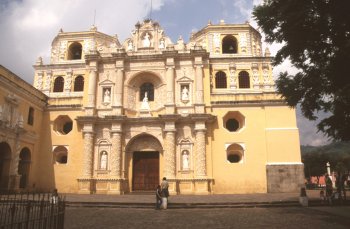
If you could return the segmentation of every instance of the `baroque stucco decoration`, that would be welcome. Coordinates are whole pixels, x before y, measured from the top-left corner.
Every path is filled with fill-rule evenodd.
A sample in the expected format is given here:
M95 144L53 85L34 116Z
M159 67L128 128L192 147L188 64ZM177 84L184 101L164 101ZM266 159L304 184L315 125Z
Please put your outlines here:
M131 139L127 144L126 148L126 152L143 151L157 151L161 153L162 153L163 149L162 145L156 137L146 134L139 134Z

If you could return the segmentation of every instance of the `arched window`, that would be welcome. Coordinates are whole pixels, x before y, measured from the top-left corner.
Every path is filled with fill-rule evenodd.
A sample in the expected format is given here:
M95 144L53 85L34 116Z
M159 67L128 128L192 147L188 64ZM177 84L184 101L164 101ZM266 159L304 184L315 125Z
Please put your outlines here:
M75 42L71 44L69 48L68 55L67 59L70 60L77 60L82 58L82 45L80 43L76 42Z
M234 36L228 35L224 37L222 41L222 53L227 54L237 53L237 40Z
M145 96L146 91L147 93L148 101L154 101L154 87L152 83L145 83L141 85L140 90L140 101L142 101Z
M34 121L34 109L35 108L31 107L30 106L28 114L28 118L27 122L29 125L33 125Z
M56 78L54 82L54 85L53 92L63 92L64 86L64 78L60 76Z
M67 164L68 158L68 151L66 147L64 146L57 146L54 150L53 152L54 156L54 160L56 164Z
M216 88L227 88L227 78L225 73L221 71L220 71L216 73L215 78L215 84Z
M76 77L74 83L74 91L83 91L84 87L84 77L80 75Z
M227 161L230 163L241 163L243 162L244 154L244 149L239 145L234 143L228 147L226 151Z
M239 74L239 88L250 88L250 82L249 73L245 71L241 71Z

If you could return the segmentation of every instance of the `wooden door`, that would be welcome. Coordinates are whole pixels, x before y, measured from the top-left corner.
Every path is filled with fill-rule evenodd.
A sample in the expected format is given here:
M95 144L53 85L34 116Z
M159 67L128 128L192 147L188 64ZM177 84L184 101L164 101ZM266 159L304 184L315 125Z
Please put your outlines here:
M148 152L141 151L143 152L134 152L133 159L133 191L148 191L155 190L157 185L159 184L159 153L154 151Z

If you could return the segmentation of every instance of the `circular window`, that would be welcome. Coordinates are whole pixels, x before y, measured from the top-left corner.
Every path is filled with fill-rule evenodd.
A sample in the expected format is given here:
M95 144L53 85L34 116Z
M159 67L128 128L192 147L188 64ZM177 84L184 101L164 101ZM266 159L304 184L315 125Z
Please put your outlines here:
M237 131L239 127L239 122L235 119L229 119L229 121L228 119L226 123L226 127L229 131L234 132L232 131Z
M227 160L231 163L237 163L241 161L241 155L237 154L230 154L227 156Z

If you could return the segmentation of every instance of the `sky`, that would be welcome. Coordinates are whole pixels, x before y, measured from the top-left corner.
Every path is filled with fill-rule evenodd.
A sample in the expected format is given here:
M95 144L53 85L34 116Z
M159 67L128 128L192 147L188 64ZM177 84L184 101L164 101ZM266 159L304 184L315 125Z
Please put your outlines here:
M227 23L244 23L248 20L252 26L258 29L257 24L252 18L251 14L254 5L260 4L263 0L126 0L0 0L0 64L7 68L31 84L34 77L33 65L39 56L43 57L44 63L48 63L51 49L51 43L61 28L64 32L75 31L88 31L93 24L97 25L98 31L111 35L117 34L120 42L129 37L137 22L149 18L159 22L165 33L175 43L180 35L187 43L191 33L199 30L207 25L209 20L214 24L218 24L222 18ZM300 109L296 109L301 145L322 145L327 143L327 138L321 133L317 133L315 122L311 122L302 117ZM294 72L288 61L282 65L274 68L274 77L281 71ZM276 44L268 45L272 54L275 54L282 45Z

